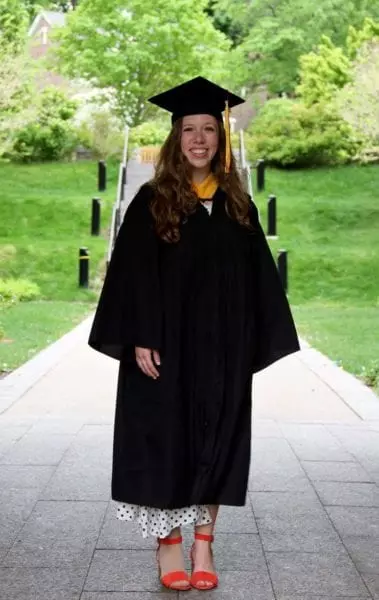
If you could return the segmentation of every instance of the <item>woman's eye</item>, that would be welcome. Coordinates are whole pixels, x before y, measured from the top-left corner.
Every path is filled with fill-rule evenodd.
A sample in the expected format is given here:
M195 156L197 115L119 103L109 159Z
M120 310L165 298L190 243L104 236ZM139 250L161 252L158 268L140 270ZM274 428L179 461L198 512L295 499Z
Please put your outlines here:
M205 131L213 132L216 130L212 127L210 126L205 128L207 130Z

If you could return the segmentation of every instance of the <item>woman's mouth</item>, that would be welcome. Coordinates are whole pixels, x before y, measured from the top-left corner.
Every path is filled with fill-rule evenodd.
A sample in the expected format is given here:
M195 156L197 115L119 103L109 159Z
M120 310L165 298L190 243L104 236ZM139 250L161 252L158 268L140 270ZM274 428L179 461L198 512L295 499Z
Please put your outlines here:
M194 157L199 158L205 158L207 155L207 149L197 149L193 148L195 149L190 149L190 152Z

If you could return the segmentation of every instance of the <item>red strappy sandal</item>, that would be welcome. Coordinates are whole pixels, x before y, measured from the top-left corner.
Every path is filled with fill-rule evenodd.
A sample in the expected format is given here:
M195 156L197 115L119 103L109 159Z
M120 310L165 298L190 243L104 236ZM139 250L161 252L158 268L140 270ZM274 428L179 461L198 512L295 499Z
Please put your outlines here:
M194 550L195 544L193 544L190 552L190 556L192 567L192 571L190 580L191 586L199 590L209 590L214 588L218 586L218 576L214 573L206 571L198 571L194 572ZM214 535L202 534L195 532L195 539L199 540L208 541L212 543L214 540ZM201 581L207 582L206 585L198 583ZM211 554L213 559L213 552L211 547Z
M188 575L185 571L175 571L169 572L162 576L158 553L161 544L166 545L178 544L182 542L182 536L174 538L157 538L158 546L156 552L156 557L158 565L159 578L162 584L169 589L180 591L184 591L192 589ZM180 581L188 581L188 586L180 585L174 585Z

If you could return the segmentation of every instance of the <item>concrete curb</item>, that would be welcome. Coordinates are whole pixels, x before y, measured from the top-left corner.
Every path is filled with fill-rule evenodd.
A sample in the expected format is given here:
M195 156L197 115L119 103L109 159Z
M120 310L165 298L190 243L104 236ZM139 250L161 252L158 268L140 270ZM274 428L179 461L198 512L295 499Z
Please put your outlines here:
M20 398L43 377L77 344L86 340L93 317L92 314L75 327L55 342L45 348L32 358L0 381L0 414L4 412L15 402Z
M339 397L357 416L366 421L379 420L379 398L373 391L360 380L337 365L330 359L317 350L311 347L305 340L301 340L301 351L298 355L299 360L313 372L327 385L336 393Z

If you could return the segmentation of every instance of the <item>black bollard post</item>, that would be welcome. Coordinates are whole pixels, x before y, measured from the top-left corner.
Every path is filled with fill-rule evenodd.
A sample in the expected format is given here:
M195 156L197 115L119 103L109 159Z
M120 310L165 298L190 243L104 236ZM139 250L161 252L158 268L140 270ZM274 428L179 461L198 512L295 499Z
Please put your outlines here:
M89 256L88 249L84 247L79 248L79 287L88 288L89 284Z
M104 160L100 160L98 163L98 190L101 191L105 191L106 189L106 164Z
M276 197L275 195L271 195L269 196L268 205L268 226L267 235L270 236L276 236L276 219L277 215L276 210Z
M279 250L278 253L278 262L277 260L279 274L283 287L286 293L288 290L288 270L287 255L287 251L285 250Z
M259 159L257 163L257 190L260 191L264 190L265 186L265 163L264 159Z
M100 221L101 207L101 203L100 198L93 198L92 201L92 207L91 230L91 235L99 235L100 233Z

